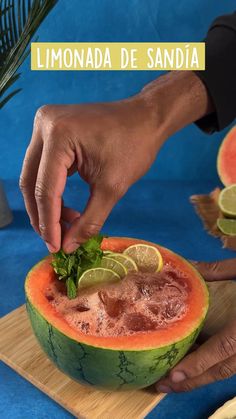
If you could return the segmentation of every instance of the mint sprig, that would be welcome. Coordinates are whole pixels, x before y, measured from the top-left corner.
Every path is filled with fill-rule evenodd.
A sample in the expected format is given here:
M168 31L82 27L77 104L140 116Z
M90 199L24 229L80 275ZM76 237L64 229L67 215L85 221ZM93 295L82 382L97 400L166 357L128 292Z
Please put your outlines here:
M93 237L86 242L80 245L80 246L77 250L70 254L65 254L63 250L61 250L53 255L52 265L56 274L58 275L58 279L64 282L66 286L67 290L67 295L69 299L74 299L77 295L77 289L80 277L86 270L97 267L101 265L101 260L103 256L103 252L101 249L101 243L103 239L103 235L98 235Z
M67 295L69 299L72 299L76 298L77 294L77 288L74 281L72 277L70 277L66 279Z

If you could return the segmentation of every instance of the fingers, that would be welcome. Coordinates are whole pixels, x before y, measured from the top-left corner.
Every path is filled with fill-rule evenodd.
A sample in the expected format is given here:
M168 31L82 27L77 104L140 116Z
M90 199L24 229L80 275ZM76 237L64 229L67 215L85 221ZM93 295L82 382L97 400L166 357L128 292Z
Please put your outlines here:
M236 372L236 354L226 360L219 363L215 365L211 368L202 374L198 376L191 378L186 378L185 380L174 383L172 380L171 384L164 381L157 386L157 390L161 392L168 393L173 392L171 391L178 392L184 392L193 390L197 388L214 382L219 380L223 380L232 377ZM175 379L180 379L180 376Z
M73 222L76 219L80 217L80 213L70 208L64 207L62 204L61 215L61 222L60 220L61 228L61 236L64 237L69 228L69 227Z
M35 188L35 197L38 211L39 227L40 233L50 252L58 252L61 246L61 226L60 222L61 218L61 213L62 195L65 187L67 176L67 169L71 166L72 162L68 156L64 154L62 150L59 149L59 145L54 149L53 142L51 148L48 144L44 145L38 172Z
M236 375L236 354L231 357L217 364L200 376L196 378L195 386L196 387L214 382L215 381L226 379L232 377L235 373ZM190 388L191 386L191 381L190 383Z
M35 185L37 177L38 169L40 163L42 150L43 148L43 143L40 137L36 131L34 131L31 142L26 152L25 158L23 164L19 185L23 195L26 208L28 214L30 219L31 224L37 233L40 233L39 227L37 206L35 198Z
M79 245L81 243L87 240L91 237L99 233L105 221L118 199L118 197L111 193L107 193L105 190L98 188L94 188L91 193L89 201L85 209L80 218L75 219L70 228L66 234L63 240L63 249L66 253L70 253L74 251Z
M52 177L53 175L51 169L53 162L52 155L49 159L50 153L48 153L45 159L45 153L42 157L43 143L36 129L34 131L30 145L27 150L24 161L22 171L20 178L20 188L24 198L26 209L30 219L31 224L37 233L41 234L44 239L48 233L45 230L45 225L42 216L39 223L38 204L41 205L42 195L46 194L49 198L49 189L48 191L50 177L44 180L46 176L38 174L41 158L44 158L41 168L41 172L45 174L47 161L50 160L49 167ZM70 225L74 220L80 216L80 213L72 209L62 206L61 219ZM51 246L49 251L55 251L53 245ZM55 233L60 235L60 231ZM43 208L42 210L43 214L45 211ZM37 188L36 185L36 180L37 182ZM54 192L53 195L53 200L54 198Z
M80 213L79 212L72 209L68 207L62 206L61 213L61 217L62 221L67 222L65 223L71 224L77 219L80 217Z
M236 373L236 322L234 321L219 333L211 338L197 349L185 357L170 373L168 377L159 381L156 386L158 390L163 392L180 391L188 391L205 384L218 380L229 377Z
M191 262L202 275L206 281L231 280L236 278L236 258L232 258L234 259L227 259L222 261L212 262Z

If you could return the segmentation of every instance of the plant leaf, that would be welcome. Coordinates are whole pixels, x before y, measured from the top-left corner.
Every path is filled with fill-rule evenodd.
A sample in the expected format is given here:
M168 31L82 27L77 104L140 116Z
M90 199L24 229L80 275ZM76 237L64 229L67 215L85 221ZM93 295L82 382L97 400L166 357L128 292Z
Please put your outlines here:
M0 109L3 108L4 105L13 97L23 89L19 88L17 89L12 92L1 101L0 102Z
M19 76L17 71L22 63L30 53L28 46L34 34L42 22L59 0L28 0L26 6L26 0L0 0L0 98L5 93L8 88L16 81ZM21 89L17 89L0 102L0 107L2 107Z
M77 294L77 289L73 279L70 277L66 280L67 294L67 295L69 299L73 299L76 298Z
M4 94L7 89L11 87L12 83L13 85L15 81L20 77L20 73L19 73L17 74L16 74L11 78L6 83L3 89L2 90L0 97Z
M81 245L76 251L71 254L67 255L61 250L52 256L54 256L52 263L54 270L58 276L58 279L64 281L66 284L67 290L71 295L74 293L69 291L68 290L72 290L73 286L71 283L72 280L76 290L80 278L83 272L89 269L97 267L101 265L101 260L103 256L103 252L101 249L101 244L103 236L99 235L94 237L90 239L86 242ZM71 298L76 298L74 297L68 297Z

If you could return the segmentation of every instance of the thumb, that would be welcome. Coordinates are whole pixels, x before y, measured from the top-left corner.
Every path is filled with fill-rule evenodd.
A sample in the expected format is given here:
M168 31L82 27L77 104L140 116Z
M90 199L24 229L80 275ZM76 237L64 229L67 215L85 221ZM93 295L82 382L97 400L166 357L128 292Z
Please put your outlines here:
M102 189L94 187L91 192L90 198L84 211L80 217L75 219L72 223L71 226L64 236L62 245L63 249L66 253L70 253L74 251L78 248L80 244L86 241L90 238L99 233L102 227L111 211L113 207L116 203L118 199L112 193L108 193Z
M236 278L236 258L232 258L234 259L227 259L222 261L210 262L191 262L194 266L202 275L206 281L232 280Z

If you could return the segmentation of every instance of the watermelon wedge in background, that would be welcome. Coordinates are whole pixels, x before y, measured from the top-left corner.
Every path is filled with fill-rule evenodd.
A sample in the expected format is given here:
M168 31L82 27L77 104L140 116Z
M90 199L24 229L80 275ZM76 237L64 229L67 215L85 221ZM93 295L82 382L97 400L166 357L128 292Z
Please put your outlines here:
M161 321L150 323L150 319L143 322L142 318L138 317L138 322L131 322L128 314L132 304L149 304L151 294L146 281L144 289L137 288L137 296L132 299L133 291L131 286L129 294L125 293L122 297L122 310L115 313L109 311L105 305L104 292L109 292L109 286L116 287L109 284L103 291L103 299L98 303L97 294L102 290L84 291L87 296L87 306L81 309L81 294L75 300L68 300L65 292L63 297L67 304L67 310L60 310L56 302L60 303L60 290L55 292L59 281L51 265L51 257L46 258L37 264L29 273L26 279L25 287L28 312L34 332L42 348L55 365L67 375L83 384L90 385L103 389L124 390L142 388L152 384L166 374L186 353L195 341L202 327L207 313L209 301L207 287L202 277L186 260L172 252L160 246L135 239L123 238L105 238L102 243L102 250L121 253L130 246L139 243L145 243L156 247L162 255L167 277L166 282L162 272L156 273L160 291L166 286L168 298L160 300L161 312ZM172 300L184 298L185 310L178 314L178 310L182 310L181 305L175 307L176 312L170 310ZM80 314L88 317L87 326L83 327L74 320L79 318ZM100 318L100 328L94 329L94 323ZM120 281L121 286L126 287L125 283L127 276ZM117 325L123 322L125 326L117 331ZM54 295L47 294L54 286ZM109 326L113 320L114 330ZM94 312L97 303L100 309ZM152 320L155 312L152 307ZM160 317L160 312L156 311L156 315ZM143 273L134 272L136 276ZM183 289L182 297L178 297ZM163 311L165 304L168 309ZM92 300L93 304L89 305Z
M218 174L222 182L226 186L228 186L236 183L236 126L234 126L229 132L224 139L221 145L218 153L217 164L217 168Z

